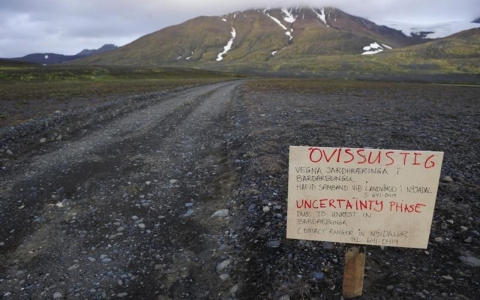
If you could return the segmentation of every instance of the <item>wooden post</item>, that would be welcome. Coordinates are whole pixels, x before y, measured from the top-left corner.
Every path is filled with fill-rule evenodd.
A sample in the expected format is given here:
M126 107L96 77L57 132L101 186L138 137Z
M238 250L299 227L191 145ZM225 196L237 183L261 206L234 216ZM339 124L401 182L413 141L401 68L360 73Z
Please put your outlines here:
M351 299L362 295L364 275L365 264L366 254L366 246L357 246L351 245L347 247L345 255L345 260L343 280L343 297L347 299Z

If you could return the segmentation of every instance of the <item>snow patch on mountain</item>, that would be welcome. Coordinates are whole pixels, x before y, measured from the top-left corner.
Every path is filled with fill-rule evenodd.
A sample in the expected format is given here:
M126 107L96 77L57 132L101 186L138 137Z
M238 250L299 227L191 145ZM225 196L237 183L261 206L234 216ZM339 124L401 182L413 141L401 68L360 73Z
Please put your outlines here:
M268 13L268 10L264 10L263 13L270 18L286 31L288 31L287 27L281 23L281 21L276 18L272 16Z
M362 55L370 55L377 54L384 51L385 47L387 49L391 49L393 48L385 44L380 44L376 42L374 42L367 46L363 47L364 53L363 51Z
M280 20L272 16L268 13L268 9L264 9L266 10L263 10L263 13L275 22L284 30L286 35L290 37L289 38L290 42L293 38L292 34L291 33L292 30L289 31L287 27L286 26L282 24Z
M297 17L298 16L293 16L291 8L290 10L286 8L282 8L281 10L284 15L285 15L284 20L289 23L294 23Z
M325 10L324 8L319 8L320 12L321 13L317 12L317 9L313 9L312 7L312 11L316 14L317 18L318 18L328 27L330 26L327 24Z
M231 48L234 40L236 36L236 32L234 27L231 27L232 31L231 30L232 37L228 42L226 46L224 46L224 51L218 54L216 61L222 61L223 59L223 55L225 55Z
M407 36L420 36L424 38L434 39L438 38L442 38L456 33L462 31L474 28L479 28L480 24L476 23L464 22L449 22L434 24L414 24L398 22L380 19L369 19L379 25L384 25L395 29L400 30Z

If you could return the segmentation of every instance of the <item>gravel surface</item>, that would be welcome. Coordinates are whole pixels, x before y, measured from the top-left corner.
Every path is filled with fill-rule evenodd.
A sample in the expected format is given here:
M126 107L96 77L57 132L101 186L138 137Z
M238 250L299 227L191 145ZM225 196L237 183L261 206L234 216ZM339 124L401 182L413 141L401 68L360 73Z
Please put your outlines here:
M281 89L252 81L224 83L102 102L102 107L57 113L48 118L0 130L0 297L8 299L340 299L345 245L340 244L286 239L288 146L293 145L445 151L445 156L428 250L368 246L363 299L480 299L480 185L480 104L477 87L365 82L346 88L333 88L324 83L309 89Z
M480 99L479 88L412 84L364 83L334 87L326 83L307 91L285 88L279 92L279 86L265 87L248 83L243 89L235 102L231 152L242 164L241 186L235 198L243 208L242 218L245 229L241 235L242 247L241 260L243 270L242 287L238 295L240 299L341 299L341 294L345 245L333 243L291 240L286 240L286 225L288 166L288 150L290 145L418 150L444 151L445 155L428 250L368 246L366 264L363 299L480 299L480 270L478 262L480 258L480 184Z

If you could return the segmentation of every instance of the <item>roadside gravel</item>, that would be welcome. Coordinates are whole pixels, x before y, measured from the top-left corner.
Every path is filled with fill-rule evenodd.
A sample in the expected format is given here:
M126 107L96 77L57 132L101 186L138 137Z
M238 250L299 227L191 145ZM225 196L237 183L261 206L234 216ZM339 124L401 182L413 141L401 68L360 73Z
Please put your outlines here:
M286 240L287 187L288 175L288 150L290 145L304 146L339 147L445 151L445 155L428 248L426 250L369 246L363 296L359 299L480 299L480 232L480 139L480 100L478 87L445 86L425 84L353 82L347 83L331 82L304 84L301 80L294 83L285 81L279 83L269 82L262 84L251 82L243 86L234 104L230 154L242 164L241 183L235 200L243 207L242 222L244 230L241 235L242 247L243 288L239 295L239 299L341 299L341 294L345 246L340 244L292 240Z

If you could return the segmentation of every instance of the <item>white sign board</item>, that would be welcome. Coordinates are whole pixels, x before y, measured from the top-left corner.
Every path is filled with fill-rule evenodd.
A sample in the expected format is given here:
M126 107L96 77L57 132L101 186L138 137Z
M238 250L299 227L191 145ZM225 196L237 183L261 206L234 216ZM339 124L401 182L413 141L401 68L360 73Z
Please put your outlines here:
M443 152L348 148L306 147L291 146L289 160L287 238L358 244L418 248L427 248L443 157Z

